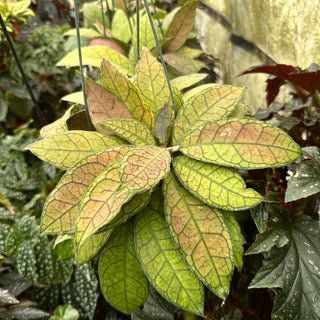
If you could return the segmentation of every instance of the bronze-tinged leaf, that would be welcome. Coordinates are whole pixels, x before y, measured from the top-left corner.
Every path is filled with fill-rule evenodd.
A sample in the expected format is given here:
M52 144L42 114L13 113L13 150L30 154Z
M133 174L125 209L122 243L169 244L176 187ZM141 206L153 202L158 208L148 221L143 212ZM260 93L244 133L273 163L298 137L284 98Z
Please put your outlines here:
M66 170L82 159L90 154L104 150L114 146L117 146L123 144L123 140L117 137L107 136L97 132L92 132L76 130L71 131L49 137L31 144L26 147L26 150L29 150L42 160L58 167L58 168Z
M202 161L214 163L224 166L231 166L236 168L249 169L253 169L271 167L279 167L284 166L300 157L302 154L300 147L294 142L292 138L285 133L280 129L275 127L270 124L252 119L244 118L240 119L224 119L203 125L194 130L183 139L180 144L180 151L191 157Z
M153 130L153 117L151 109L148 105L143 102L138 89L136 87L125 74L121 73L117 68L108 61L103 60L101 67L101 73L103 82L103 86L109 91L116 95L125 105L133 116L133 118L144 123L149 129Z
M124 153L131 148L128 146L119 146L96 154L90 155L83 159L67 171L61 179L54 190L49 195L45 203L42 216L41 227L41 232L46 233L63 233L72 231L79 214L78 210L79 204L86 191L90 185L101 172L110 164L119 160Z
M85 110L82 110L78 112L70 116L71 117L67 119L66 124L67 122L67 127L69 131L74 130L79 130L90 131L88 124L88 122L86 112Z
M198 1L189 1L182 7L176 12L173 18L165 35L165 39L166 38L172 39L167 43L163 47L164 52L173 52L179 49L186 41L189 34L192 29L198 4Z
M99 122L107 119L116 118L121 118L131 119L134 118L124 103L114 94L106 89L102 86L85 76L85 80L86 94L88 107L90 114L91 120L93 124L98 131L103 133L107 135L112 135L112 131L108 130L105 126L101 126Z
M160 110L158 114L155 119L154 131L161 145L164 145L167 140L168 133L168 129L172 123L172 117L173 119L172 113L168 106L168 103L165 103L163 107Z

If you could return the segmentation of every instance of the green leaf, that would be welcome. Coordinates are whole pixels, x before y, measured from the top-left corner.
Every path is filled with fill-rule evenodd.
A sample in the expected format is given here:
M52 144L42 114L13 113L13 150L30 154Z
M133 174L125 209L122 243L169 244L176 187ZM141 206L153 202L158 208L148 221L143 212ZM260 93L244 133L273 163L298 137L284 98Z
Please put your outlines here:
M12 232L12 227L9 225L2 223L0 223L0 231L1 229L0 236L0 253L6 252L5 251L5 241L10 232Z
M109 239L102 254L101 254L99 262L99 269L100 285L105 298L116 309L124 313L129 314L141 306L147 298L148 294L148 282L142 270L135 252L134 242L133 223L129 221L117 228Z
M61 320L75 320L79 318L79 312L75 308L70 305L59 305L54 311L54 316L56 316Z
M281 167L295 160L301 156L301 149L290 137L281 130L267 123L262 122L252 119L245 118L241 119L224 119L205 124L199 127L184 137L180 143L180 151L185 154L191 157L202 161L219 164L225 166L231 166L236 168L249 169L253 169L271 167Z
M309 159L309 161L302 162L298 164L295 175L289 179L285 197L285 202L295 201L302 198L306 198L316 193L320 192L320 149L317 147L306 147L302 149L304 157Z
M19 272L23 277L32 282L36 282L38 275L36 272L36 262L34 253L33 248L34 248L34 244L30 241L26 240L28 241L23 241L19 246L17 254L17 268Z
M92 153L95 153L123 143L123 140L112 136L104 136L103 134L96 132L90 132L78 130L74 130L72 131L52 136L36 142L26 147L26 150L29 150L42 160L54 165L64 170L69 168L85 157Z
M256 205L263 200L263 197L253 189L247 189L244 180L234 169L222 167L214 164L205 163L183 156L176 156L173 161L173 167L177 177L184 187L196 197L209 205L226 210L241 210L252 207Z
M174 85L177 89L181 91L190 87L196 84L205 79L208 75L209 74L203 73L197 73L193 74L189 74L185 76L182 76L175 78L170 81L172 85Z
M241 97L244 89L232 86L212 84L211 86L200 86L193 90L194 94L189 99L185 100L184 106L180 111L174 124L173 143L174 145L178 144L184 137L198 127L211 121L226 117L234 109Z
M168 52L173 52L180 48L186 41L189 34L192 29L195 17L197 5L198 5L198 1L189 1L175 13L173 18L165 34L165 38L171 39L163 46L163 51Z
M203 315L203 287L201 283L191 271L182 256L178 248L172 239L166 223L161 215L159 206L152 203L161 201L161 199L154 199L150 206L145 209L136 216L135 235L136 248L137 254L143 269L149 281L156 290L166 299L175 305L193 313Z
M168 130L172 123L173 115L172 109L170 110L168 106L168 103L165 103L164 105L159 111L155 119L154 130L157 137L158 138L161 145L165 144L168 136Z
M134 74L134 65L123 55L118 52L107 46L90 46L81 48L82 57L82 61L83 65L90 65L96 67L100 67L102 60L105 59L109 61L115 65L123 72L129 74ZM57 66L74 67L79 66L79 57L78 48L69 53L62 59L57 63Z
M96 38L101 36L101 34L96 31L92 29L86 28L79 28L79 30L81 37L92 38ZM77 29L71 29L69 30L62 35L64 36L77 36Z
M109 120L102 121L98 124L105 126L110 130L116 135L126 140L131 144L136 145L156 145L155 140L149 128L145 126L142 122L136 120L130 119L107 119Z
M115 13L112 20L112 25L111 30L112 28L112 34L113 38L117 39L127 44L130 40L132 35L130 28L129 21L127 17L127 16L123 10L119 9Z
M73 264L72 259L65 260L61 260L55 255L54 254L53 264L54 272L53 283L51 284L64 284L68 282L73 272Z
M165 180L163 187L163 191L165 200L165 209L166 219L174 239L181 249L187 263L197 276L210 290L223 299L227 297L229 291L230 283L233 271L234 259L234 251L232 238L226 224L222 213L217 209L211 208L193 196L182 187L171 173Z
M71 102L77 104L84 105L84 100L83 93L81 90L80 92L76 92L66 95L61 98L62 101L66 101Z
M290 319L294 320L307 319L316 320L320 318L320 306L318 302L318 295L320 288L320 273L319 269L320 263L320 251L319 247L320 239L320 234L318 222L306 216L301 216L291 221L288 220L287 225L290 235L289 243L283 247L279 248L273 248L267 255L262 266L253 280L250 286L252 288L260 288L264 287L271 288L283 288L276 294L273 315L282 319Z
M152 130L153 126L153 117L152 112L150 107L143 102L138 89L125 74L121 73L118 69L107 60L103 60L101 64L101 74L103 82L104 87L111 92L117 96L126 106L132 115L135 119L144 123L148 128Z

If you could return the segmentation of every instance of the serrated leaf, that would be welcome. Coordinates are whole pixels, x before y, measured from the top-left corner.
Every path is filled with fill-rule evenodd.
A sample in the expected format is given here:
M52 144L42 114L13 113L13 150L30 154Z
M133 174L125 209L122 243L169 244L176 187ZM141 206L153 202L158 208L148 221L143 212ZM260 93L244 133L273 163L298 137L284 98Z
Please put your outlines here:
M115 13L112 20L112 25L111 30L112 28L112 34L114 38L119 40L125 43L127 43L131 40L132 33L130 29L129 21L127 16L123 10L119 9Z
M160 208L156 209L149 206L136 216L135 235L136 251L143 269L149 281L156 290L166 299L175 305L193 313L203 315L203 287L201 283L191 271L182 256L178 248L172 239L166 223L162 217L160 212ZM156 201L161 201L161 199L156 199Z
M196 197L209 205L226 210L241 210L255 206L263 200L263 197L253 189L247 189L243 179L234 169L222 167L214 164L205 163L183 156L174 157L173 163L173 167L177 177L184 187Z
M97 132L90 132L78 130L75 130L49 137L31 144L25 148L29 150L42 160L54 165L57 167L65 170L71 167L79 161L90 154L95 152L95 153L109 148L115 146L121 145L124 141L114 136L106 136Z
M143 47L142 50L140 59L136 68L136 73L135 82L137 87L140 91L142 99L148 105L149 105L155 117L157 116L161 108L166 104L168 104L168 107L172 108L172 103L170 99L170 93L166 77L163 68L161 64L150 52L147 48Z
M146 126L152 130L153 126L153 116L150 107L143 102L138 89L136 87L126 75L122 73L113 65L107 60L103 60L101 64L101 73L103 82L103 86L108 90L117 96L126 106L134 118L139 121L143 122Z
M189 99L185 100L184 106L179 112L174 124L173 137L173 145L179 144L183 137L199 126L204 124L227 116L234 109L242 95L244 89L232 86L212 84L211 86L203 86L197 87L197 90L193 90L194 94Z
M174 85L177 89L181 91L190 87L196 84L205 79L208 75L209 74L203 73L197 73L193 74L189 74L185 76L182 76L175 78L170 81L172 85Z
M34 251L33 252L34 245L32 242L27 240L28 241L23 241L19 246L17 253L17 268L19 272L23 277L32 282L36 282L38 275L36 271L36 261Z
M156 142L149 128L145 126L142 122L136 120L130 119L109 119L98 123L100 124L108 129L113 133L121 138L127 140L130 144L137 145L156 145Z
M167 149L155 146L145 146L143 147L139 147L133 148L126 152L124 156L122 157L119 172L123 190L138 192L136 193L146 191L154 186L169 173L170 170L171 156Z
M285 195L285 202L295 201L302 198L306 198L316 193L320 192L320 152L318 147L306 147L302 149L304 157L308 158L309 161L302 162L298 164L295 175L290 178Z
M198 5L198 1L189 1L175 13L173 18L165 34L165 38L171 39L163 46L163 51L168 52L173 52L180 48L186 41L188 36L192 29L195 17L197 5Z
M100 257L99 264L99 276L101 289L107 301L116 309L124 313L129 314L141 306L147 298L148 294L148 282L142 270L135 252L133 226L133 221L130 221L116 228L108 241L103 252Z
M68 118L79 111L79 106L75 105L74 105L73 106L69 108L61 118L48 125L44 126L40 131L40 135L44 138L68 131L68 127L66 122Z
M159 139L159 142L162 146L166 142L168 134L168 130L171 124L172 124L172 120L174 116L174 115L171 108L171 111L168 106L168 103L165 103L164 105L159 111L155 119L154 130L155 133L157 138Z
M200 126L185 137L180 143L180 151L186 155L202 161L219 164L225 166L231 166L236 168L249 169L253 169L271 167L281 167L295 160L301 156L301 148L294 142L292 138L279 129L267 123L247 118L240 119L225 119L219 120Z
M88 107L90 113L90 117L93 124L98 131L109 135L113 133L103 126L100 125L99 122L107 119L114 118L126 118L130 119L134 117L133 116L123 102L114 94L106 89L102 86L85 76L85 81L86 95Z
M118 52L107 46L90 46L81 48L82 57L82 61L83 65L90 65L96 67L100 67L102 60L106 59L111 62L115 65L121 70L125 73L134 74L134 65L123 55ZM62 59L57 63L57 66L74 67L79 66L79 59L78 48L69 53Z
M172 173L165 180L163 187L165 202L165 214L172 236L181 249L187 263L197 276L210 290L223 299L228 295L233 270L234 260L234 251L232 238L226 224L222 213L217 209L211 208L193 196L181 186Z
M318 294L320 289L320 273L319 269L320 261L319 259L320 255L319 247L320 239L320 234L318 222L306 216L301 216L291 221L288 220L287 227L291 236L288 244L281 248L275 248L271 250L264 261L262 266L253 280L250 286L252 288L259 288L263 287L272 288L283 288L276 294L273 315L283 319L290 319L294 320L307 319L317 320L320 316L320 307L318 298Z

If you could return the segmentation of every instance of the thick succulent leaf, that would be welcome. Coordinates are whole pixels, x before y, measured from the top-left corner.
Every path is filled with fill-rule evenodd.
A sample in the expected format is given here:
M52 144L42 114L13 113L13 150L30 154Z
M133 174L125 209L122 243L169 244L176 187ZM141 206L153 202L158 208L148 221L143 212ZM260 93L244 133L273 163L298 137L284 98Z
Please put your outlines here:
M102 59L105 59L111 62L119 68L122 72L130 74L134 74L134 65L130 63L130 61L123 55L118 52L107 46L90 46L81 48L82 57L82 61L83 65L90 65L96 67L100 67ZM69 53L62 59L57 63L57 66L74 67L79 66L79 59L78 48Z
M173 142L174 145L178 144L184 137L186 135L196 128L206 123L226 117L236 106L243 93L243 88L234 87L232 86L212 84L210 87L206 86L202 89L199 89L203 86L200 86L196 94L186 100L182 109L180 110L174 125Z
M97 231L76 247L75 248L74 253L75 251L75 257L77 264L81 264L86 262L88 261L98 254L98 253L103 247L107 241L111 234L113 230L109 229L108 229L104 226Z
M234 264L234 251L232 238L223 217L223 215L218 209L209 207L196 198L183 188L171 173L165 180L163 187L163 191L165 200L165 215L172 235L182 252L191 269L197 276L210 290L223 299L228 295Z
M44 138L68 131L67 121L70 117L79 111L79 106L75 105L73 105L73 106L69 108L61 118L48 125L44 126L40 131L40 135Z
M320 152L318 147L307 147L302 149L304 157L306 157L308 161L304 161L298 164L296 171L296 173L292 176L288 182L288 185L285 196L285 201L288 202L295 201L302 198L306 198L316 193L320 192Z
M132 115L135 119L144 123L148 128L152 130L153 126L153 117L151 109L148 105L143 102L138 89L125 74L121 73L118 69L107 60L103 60L101 64L101 73L104 87L111 92L117 96L126 106Z
M112 19L112 25L111 30L112 28L112 34L113 38L114 38L123 42L123 43L127 43L130 41L132 34L130 28L129 21L127 16L123 10L119 9L118 11L117 9Z
M114 118L126 118L131 119L133 117L128 109L122 101L114 94L106 89L102 86L85 76L86 97L91 120L96 129L100 132L107 134L112 134L112 132L103 126L100 125L99 122L107 119Z
M19 246L17 256L17 268L20 274L26 279L32 282L36 281L38 277L38 275L36 271L36 261L34 252L33 247L34 249L34 244L30 241L27 240L22 242Z
M49 195L44 206L41 224L41 232L48 233L54 233L69 232L73 230L76 220L78 217L78 206L87 189L97 176L110 164L119 160L122 156L130 147L126 146L121 146L87 156L66 172L54 190Z
M313 220L309 217L305 216L301 216L291 221L287 220L287 228L290 234L290 241L286 246L279 248L274 248L267 254L262 266L251 283L250 288L283 288L276 294L273 315L283 319L291 319L295 320L306 319L316 320L320 318L319 289L320 291L320 273L319 269L320 263L320 251L319 247L320 239L320 234L318 221Z
M114 146L123 144L123 140L112 136L104 136L103 134L96 132L90 132L78 130L75 130L49 137L31 144L25 148L29 150L42 160L54 165L64 170L69 168L85 157L92 153L96 153Z
M193 313L203 315L203 300L204 296L203 287L200 281L189 268L175 243L172 238L166 223L162 216L159 208L153 208L150 205L136 216L135 234L136 250L143 269L149 281L156 290L166 299L175 305ZM161 201L161 199L156 199L156 201Z
M148 190L153 187L168 174L170 170L171 156L167 149L155 146L146 146L140 147L133 148L126 152L124 156L122 157L119 171L122 185L120 194L127 191L142 192Z
M214 163L225 166L230 166L245 169L252 169L283 166L295 160L301 156L301 149L291 138L280 129L275 127L270 124L252 119L244 118L242 119L224 119L200 126L185 137L180 143L180 151L191 157L202 161Z
M64 304L68 304L73 306L79 311L81 319L92 319L94 315L96 308L97 300L99 295L97 291L98 284L98 280L95 274L95 270L88 264L82 264L76 268L73 279L65 285L61 286L62 298Z
M165 37L171 40L165 44L162 51L169 52L173 52L179 49L186 41L188 36L192 29L195 17L197 5L198 5L198 1L189 1L182 7L176 12L171 22L167 31L166 32Z
M120 163L118 161L113 163L104 170L102 172L94 181L90 186L83 197L79 209L79 216L76 223L76 240L77 246L82 245L82 243L99 229L111 221L120 210L122 205L133 197L134 193L128 191L123 193L119 196L117 196L117 192L121 184L119 174Z
M170 99L170 93L168 85L165 74L163 68L161 64L150 52L147 48L142 48L141 56L136 69L136 73L135 82L138 89L140 90L141 96L145 104L149 105L155 117L156 117L162 107L167 103L170 108L172 108L172 103Z
M199 199L209 205L226 210L231 210L231 211L247 209L256 205L262 201L263 197L253 189L247 189L244 180L234 169L222 167L214 164L205 163L183 156L174 157L173 163L173 167L177 177L186 189Z
M136 120L130 119L109 119L98 123L104 126L116 135L126 140L131 144L136 145L156 145L156 142L149 128L145 126L142 122Z
M83 92L81 91L79 92L75 92L67 95L61 98L62 101L66 101L71 102L77 104L84 105L84 101Z
M113 232L106 245L99 259L99 276L101 289L106 300L116 309L124 313L129 314L141 306L146 300L148 296L148 282L142 270L138 259L135 252L133 225L133 221L128 221L128 222L120 226Z
M144 47L149 49L150 50L155 47L156 47L156 43L152 28L147 13L140 18L139 29L139 46L140 50ZM130 60L132 64L136 65L138 61L137 54L137 44L138 46L137 32L134 32L132 38L131 50L129 54L129 60ZM158 28L155 24L155 27L158 39L161 40L162 38L159 27Z
M186 76L182 76L175 78L170 81L172 85L173 85L178 88L177 89L181 91L190 87L196 84L205 79L208 75L209 74L203 73L197 73L193 74L190 74Z
M155 119L154 130L155 134L159 141L160 145L165 145L170 135L167 129L171 129L173 122L174 116L174 112L171 107L171 110L167 102L159 111Z

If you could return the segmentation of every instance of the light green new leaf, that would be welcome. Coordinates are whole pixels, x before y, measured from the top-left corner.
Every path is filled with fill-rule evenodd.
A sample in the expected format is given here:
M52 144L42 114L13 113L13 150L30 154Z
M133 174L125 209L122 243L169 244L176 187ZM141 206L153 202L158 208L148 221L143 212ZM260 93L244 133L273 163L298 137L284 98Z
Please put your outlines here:
M101 73L104 87L111 92L117 96L126 106L132 115L135 119L144 123L149 129L153 130L153 117L151 109L148 105L143 102L138 89L125 74L121 73L117 68L108 61L104 60L101 64Z
M66 95L60 99L63 101L65 101L72 102L72 103L84 105L84 102L83 93L81 90L80 92L76 92Z
M270 167L281 167L295 160L300 157L302 153L300 148L294 141L294 140L280 129L270 124L253 119L245 118L240 119L224 119L205 124L199 127L185 136L180 143L180 151L186 155L199 160L226 166L245 169L254 169Z
M83 159L68 170L61 179L54 190L50 193L44 205L41 224L41 232L46 233L64 233L72 231L79 213L78 208L80 202L87 189L97 176L110 164L116 161L120 160L121 156L131 147L127 146L120 146L88 156Z
M101 36L101 34L94 30L90 28L79 28L79 30L81 37L92 38L96 38ZM77 29L71 29L64 33L63 36L77 36Z
M129 314L141 306L146 301L148 294L148 282L142 270L138 259L135 252L133 226L133 222L129 221L115 229L108 241L99 260L99 272L100 284L102 292L107 301L116 309L124 313Z
M130 63L130 62L125 56L114 50L108 46L90 46L81 48L82 57L82 61L83 65L90 65L96 67L100 67L102 60L105 59L109 61L115 65L123 72L129 74L134 74L134 65ZM57 63L57 66L74 67L79 66L79 57L78 48L69 53L62 59Z
M162 66L160 62L152 55L146 47L142 48L141 56L136 69L136 73L135 82L137 87L140 91L143 101L148 105L149 105L155 117L156 117L162 107L167 103L172 109L172 102L170 99L170 93L168 85L164 71Z
M173 79L170 81L172 85L173 85L178 88L177 89L181 91L190 87L196 84L205 79L208 75L209 74L203 73L197 73L193 74L190 74L185 76L181 76Z
M226 224L222 213L217 209L211 208L193 196L181 186L172 173L165 180L163 187L163 191L165 200L165 216L174 239L181 249L190 268L194 271L197 276L209 289L224 300L227 296L229 291L230 283L233 271L234 259L234 251L232 238Z
M195 17L197 5L198 5L198 1L189 1L175 13L173 18L164 37L170 39L163 47L163 52L173 52L179 49L186 41L188 36L192 29Z
M156 145L156 142L150 130L141 122L136 120L130 119L109 119L98 123L104 126L110 130L116 135L126 140L131 144L136 145Z
M114 146L117 146L123 144L123 140L119 138L111 136L106 136L101 133L77 130L73 130L65 133L54 135L26 146L26 150L29 150L41 159L59 168L64 170L69 168L82 159L92 153L96 153Z
M201 86L197 88L197 91L193 90L194 94L189 99L185 100L184 106L180 111L174 124L173 139L173 144L177 145L183 138L186 135L196 128L206 123L226 117L234 108L237 104L243 93L243 88L234 87L232 86L212 84L211 86Z
M243 179L234 169L222 167L214 164L205 163L183 156L174 157L173 163L173 167L177 177L187 190L192 193L196 197L209 205L226 210L236 211L237 210L243 210L255 206L263 200L263 197L253 189L247 189Z
M127 43L130 41L132 34L131 32L128 18L124 11L120 9L117 9L115 13L112 20L112 25L111 30L112 28L112 34L113 38L117 39L125 43Z
M189 268L171 236L166 223L162 217L160 212L160 208L156 209L149 206L136 216L135 235L136 251L145 274L152 285L162 296L175 305L185 310L199 315L203 315L203 302L204 297L203 286L199 280Z

